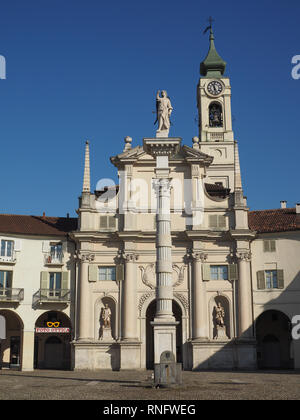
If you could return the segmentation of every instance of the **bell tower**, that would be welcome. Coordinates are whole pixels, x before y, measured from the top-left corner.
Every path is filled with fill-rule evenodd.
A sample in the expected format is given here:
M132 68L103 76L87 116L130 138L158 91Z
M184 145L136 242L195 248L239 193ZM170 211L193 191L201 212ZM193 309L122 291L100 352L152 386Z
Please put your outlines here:
M199 138L201 142L214 142L233 141L231 110L231 88L229 78L224 75L226 63L219 55L215 48L213 31L210 24L210 34L209 38L210 44L208 53L205 59L200 63L200 72L201 76L197 88L197 104L199 116Z
M216 50L211 22L210 21L209 32L209 50L205 58L200 65L200 78L197 87L197 104L199 119L199 147L202 152L214 157L213 162L207 170L207 182L221 184L226 188L230 188L231 192L234 192L235 186L235 143L234 134L232 130L231 97L231 92L230 79L224 75L226 67L226 63L220 56Z

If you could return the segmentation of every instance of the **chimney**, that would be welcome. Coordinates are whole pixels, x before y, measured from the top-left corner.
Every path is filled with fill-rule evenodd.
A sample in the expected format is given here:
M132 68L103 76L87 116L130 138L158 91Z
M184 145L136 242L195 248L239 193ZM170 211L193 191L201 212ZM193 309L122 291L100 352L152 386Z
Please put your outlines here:
M45 219L46 217L45 212L43 212L43 214L42 218Z
M299 214L300 216L300 203L297 203L296 206L296 214Z
M279 202L281 203L281 208L284 209L287 207L287 201L283 200Z

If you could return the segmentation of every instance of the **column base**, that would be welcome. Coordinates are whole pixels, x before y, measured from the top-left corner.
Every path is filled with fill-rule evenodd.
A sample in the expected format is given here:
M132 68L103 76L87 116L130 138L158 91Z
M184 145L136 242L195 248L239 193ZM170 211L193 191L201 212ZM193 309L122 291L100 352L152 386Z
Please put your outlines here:
M173 321L169 319L163 319L155 318L151 324L154 329L154 364L160 363L160 358L162 353L166 351L172 352L174 356L176 362L176 326L180 322L176 321Z

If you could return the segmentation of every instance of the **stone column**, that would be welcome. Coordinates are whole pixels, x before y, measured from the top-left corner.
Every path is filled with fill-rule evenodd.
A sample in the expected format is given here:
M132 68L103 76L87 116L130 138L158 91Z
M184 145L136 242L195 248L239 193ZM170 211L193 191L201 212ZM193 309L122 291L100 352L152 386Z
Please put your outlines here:
M239 337L247 339L253 338L253 328L252 305L252 298L250 268L250 263L251 255L250 251L242 251L237 253L238 261L239 276L238 287L238 299L239 321Z
M207 254L199 252L195 252L192 254L193 260L193 331L193 340L208 339L207 326L208 322L207 317L206 289L206 285L202 278L202 264L207 258Z
M34 340L35 332L33 331L28 331L24 330L23 332L22 343L22 352L21 361L22 371L33 371L34 369Z
M157 263L156 267L157 279L157 284L156 295L157 299L156 318L168 318L174 321L174 318L172 310L173 290L172 283L172 261L171 252L172 246L171 239L170 216L170 198L171 184L169 179L159 179L156 184L158 196L157 232L157 240L156 244L157 254Z
M81 254L79 258L81 259L80 270L79 296L79 335L78 340L83 341L90 341L92 337L91 331L91 327L93 324L92 315L92 311L90 299L89 284L88 278L89 272L89 263L94 260L94 255L90 254Z
M138 258L137 254L133 252L127 253L125 252L124 256L125 258L125 280L123 286L123 294L122 317L122 340L133 341L138 341L137 326L137 296L136 273L136 267L135 263Z

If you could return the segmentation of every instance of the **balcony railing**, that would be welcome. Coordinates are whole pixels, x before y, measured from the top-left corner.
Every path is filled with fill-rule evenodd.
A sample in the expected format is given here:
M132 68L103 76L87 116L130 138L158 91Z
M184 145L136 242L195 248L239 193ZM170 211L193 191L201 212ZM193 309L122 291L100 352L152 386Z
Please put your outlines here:
M10 256L1 256L0 254L0 263L7 264L15 264L16 262L16 254L14 250Z
M47 265L63 265L63 258L64 256L62 252L54 253L48 252L50 253L46 253L44 259L44 264Z
M66 303L70 302L70 289L39 289L33 296L33 304L42 303Z
M24 298L24 289L22 288L0 288L0 302L19 302L23 300Z

